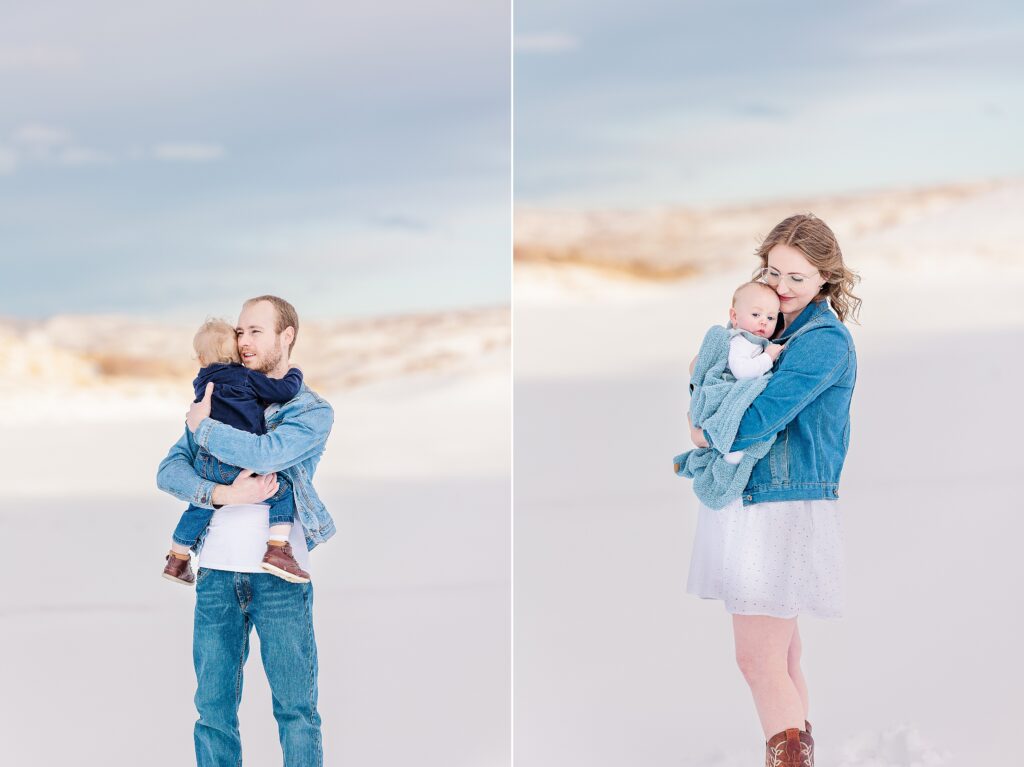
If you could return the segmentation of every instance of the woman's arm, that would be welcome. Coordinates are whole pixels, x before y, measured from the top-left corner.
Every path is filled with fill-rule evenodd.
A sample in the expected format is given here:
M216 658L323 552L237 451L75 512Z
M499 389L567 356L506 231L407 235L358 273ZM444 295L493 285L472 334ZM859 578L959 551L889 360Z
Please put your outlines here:
M745 412L732 446L714 446L723 452L742 450L755 443L767 440L784 429L796 416L825 390L839 381L846 372L854 353L847 335L841 327L826 327L809 331L787 345L778 369L768 382L764 390Z

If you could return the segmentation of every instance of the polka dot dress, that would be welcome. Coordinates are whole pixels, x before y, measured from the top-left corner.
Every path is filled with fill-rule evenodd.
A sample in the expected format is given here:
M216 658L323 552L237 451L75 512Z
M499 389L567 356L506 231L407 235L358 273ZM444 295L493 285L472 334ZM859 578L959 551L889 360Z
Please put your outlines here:
M702 598L723 600L729 614L764 615L785 618L807 615L818 617L841 617L843 603L843 541L838 501L823 500L766 502L743 506L739 498L721 510L713 510L699 503L699 512L687 587L687 591Z

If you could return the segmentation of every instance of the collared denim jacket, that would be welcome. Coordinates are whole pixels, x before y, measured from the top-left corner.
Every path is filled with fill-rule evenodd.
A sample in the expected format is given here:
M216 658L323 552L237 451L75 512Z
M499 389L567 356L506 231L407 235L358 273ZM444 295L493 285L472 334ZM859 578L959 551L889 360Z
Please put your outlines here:
M829 307L827 301L810 303L775 342L784 344L784 350L775 364L772 376L764 390L746 411L732 445L712 445L723 453L739 450L778 435L769 453L755 464L742 497L743 504L788 500L837 499L841 471L848 450L850 427L850 404L857 374L856 354L851 335Z
M297 396L283 405L271 405L265 412L267 434L259 435L239 430L209 418L203 419L194 435L187 429L160 464L157 474L157 487L179 499L206 508L213 508L212 495L215 484L198 475L192 466L200 447L225 463L249 469L259 474L279 472L291 481L297 514L305 531L307 547L311 549L330 538L336 531L334 522L312 485L312 480L334 421L333 408L304 384ZM201 547L205 532L195 547Z

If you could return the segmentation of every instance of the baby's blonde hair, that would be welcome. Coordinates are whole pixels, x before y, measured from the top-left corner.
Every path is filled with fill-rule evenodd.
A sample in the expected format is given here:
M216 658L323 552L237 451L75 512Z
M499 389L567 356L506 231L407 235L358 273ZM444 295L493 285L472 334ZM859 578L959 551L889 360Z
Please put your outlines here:
M764 289L770 292L774 298L778 301L778 293L771 287L763 282L751 280L742 284L735 290L732 300L732 306L735 307L737 298L746 290L754 286Z
M241 359L237 349L236 332L234 326L221 319L207 319L196 333L193 340L193 346L202 367L218 363L240 363Z

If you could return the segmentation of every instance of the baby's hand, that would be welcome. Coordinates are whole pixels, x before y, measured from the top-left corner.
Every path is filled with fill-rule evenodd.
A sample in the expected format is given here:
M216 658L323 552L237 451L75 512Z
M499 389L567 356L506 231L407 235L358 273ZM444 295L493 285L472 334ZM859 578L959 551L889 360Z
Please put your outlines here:
M777 360L779 356L783 350L783 346L779 344L771 343L765 348L764 353L769 355L773 361Z

